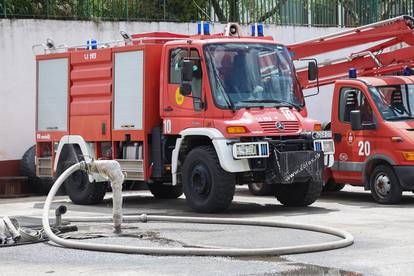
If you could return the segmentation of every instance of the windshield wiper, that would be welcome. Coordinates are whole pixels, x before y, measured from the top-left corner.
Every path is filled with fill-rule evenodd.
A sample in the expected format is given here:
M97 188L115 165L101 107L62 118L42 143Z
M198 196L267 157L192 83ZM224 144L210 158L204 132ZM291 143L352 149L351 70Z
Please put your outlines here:
M302 108L297 104L290 102L274 99L258 99L256 100L244 100L240 102L251 103L276 103L281 105L285 105L292 106L299 110Z

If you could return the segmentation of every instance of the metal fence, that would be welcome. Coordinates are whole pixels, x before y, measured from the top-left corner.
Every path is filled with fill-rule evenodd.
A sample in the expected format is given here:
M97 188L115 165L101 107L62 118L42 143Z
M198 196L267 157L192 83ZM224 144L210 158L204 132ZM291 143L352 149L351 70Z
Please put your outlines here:
M0 0L0 18L28 18L51 19L98 20L144 21L169 21L184 22L201 20L218 21L237 21L242 23L263 22L271 24L286 25L331 26L355 26L362 25L404 14L413 15L414 0Z

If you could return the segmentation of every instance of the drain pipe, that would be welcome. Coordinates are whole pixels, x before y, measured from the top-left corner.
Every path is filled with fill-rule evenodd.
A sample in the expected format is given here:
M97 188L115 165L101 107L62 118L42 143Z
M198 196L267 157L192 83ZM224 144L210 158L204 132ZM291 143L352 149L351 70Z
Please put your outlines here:
M59 177L51 188L44 205L42 221L44 230L50 240L59 245L66 247L77 249L99 251L124 253L168 255L224 256L268 256L294 254L329 250L342 248L353 244L353 236L348 232L341 230L322 226L282 222L256 221L242 219L186 217L168 216L156 216L143 214L139 216L124 216L122 219L122 195L121 193L123 176L118 162L111 160L100 160L89 163L83 162L74 164ZM89 173L99 173L105 176L109 179L114 190L114 215L111 217L106 216L100 217L80 217L68 219L71 221L86 222L114 222L115 231L120 231L122 221L135 223L140 222L154 221L190 223L242 225L283 228L289 228L317 232L336 236L341 238L340 240L306 245L265 248L201 248L197 247L175 248L143 247L123 245L103 244L96 244L64 239L57 236L52 232L49 222L49 217L50 207L56 193L67 177L79 169L85 170Z

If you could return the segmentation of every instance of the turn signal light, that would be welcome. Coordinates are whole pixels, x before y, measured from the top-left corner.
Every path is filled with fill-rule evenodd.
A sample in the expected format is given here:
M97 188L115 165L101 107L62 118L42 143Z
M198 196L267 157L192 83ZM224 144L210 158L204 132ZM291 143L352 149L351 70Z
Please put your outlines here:
M230 126L228 127L227 128L227 133L232 134L238 134L247 133L247 131L245 127L243 126Z
M319 123L318 123L314 125L314 129L312 130L317 131L322 131L322 125Z
M414 161L414 152L403 152L403 155L406 161Z

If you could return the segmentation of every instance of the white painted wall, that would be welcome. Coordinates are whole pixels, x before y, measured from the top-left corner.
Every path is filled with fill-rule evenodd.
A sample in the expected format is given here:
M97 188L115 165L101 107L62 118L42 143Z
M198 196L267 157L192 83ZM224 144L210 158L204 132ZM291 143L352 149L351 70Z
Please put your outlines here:
M58 44L76 45L85 43L88 39L93 38L99 41L106 41L120 39L119 30L126 30L131 33L138 33L156 31L163 31L187 34L194 34L197 29L196 23L179 23L155 22L151 23L133 22L107 22L73 21L38 20L15 20L1 19L0 24L0 160L9 160L20 159L27 148L34 144L35 118L35 60L31 48L33 44L42 43L50 36ZM308 39L338 31L338 28L316 28L267 25L265 29L265 33L273 36L276 40L286 44ZM331 96L330 89L322 88L320 96L307 99L311 116L317 119L324 121L329 118ZM215 24L210 32L223 32L223 25Z

